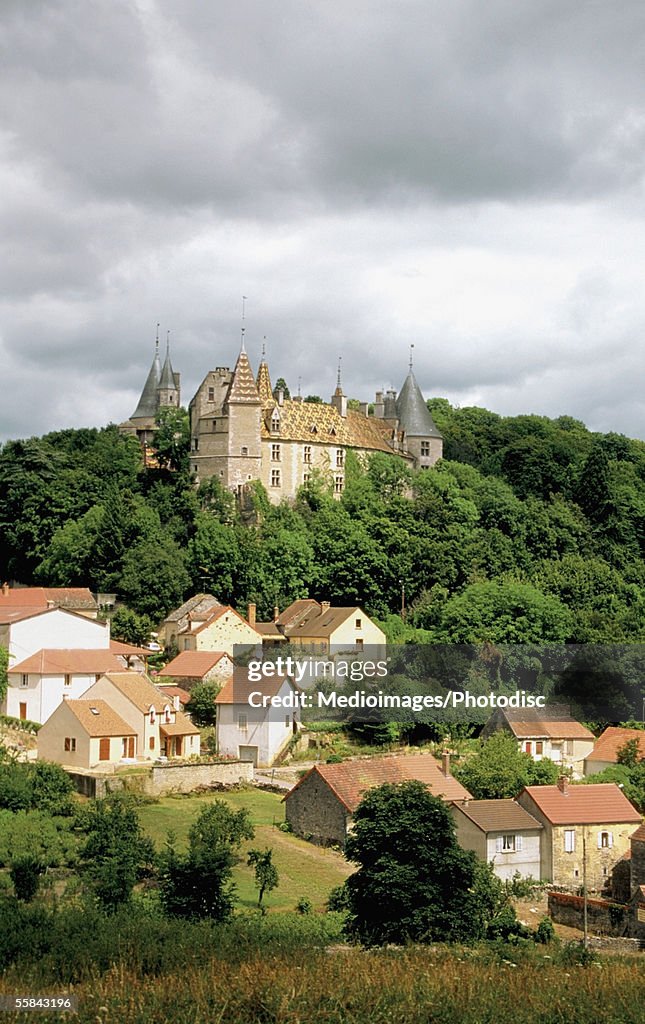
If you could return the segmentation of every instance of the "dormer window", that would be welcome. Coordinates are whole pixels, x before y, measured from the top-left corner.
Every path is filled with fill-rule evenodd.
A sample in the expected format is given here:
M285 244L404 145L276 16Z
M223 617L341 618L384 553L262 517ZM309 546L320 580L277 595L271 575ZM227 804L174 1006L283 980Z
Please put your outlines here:
M165 724L167 724L171 723L171 713L169 708L166 708L164 714Z
M316 434L318 432L315 424L312 424L310 427L310 431L312 434Z
M150 711L150 723L151 725L155 723L155 711L153 707Z
M272 414L270 428L272 433L277 433L280 429L280 418L278 413L276 411Z

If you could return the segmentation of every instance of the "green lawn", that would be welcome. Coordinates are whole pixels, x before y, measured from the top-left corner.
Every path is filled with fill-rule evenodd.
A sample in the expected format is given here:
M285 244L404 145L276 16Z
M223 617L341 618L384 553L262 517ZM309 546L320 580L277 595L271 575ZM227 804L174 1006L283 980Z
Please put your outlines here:
M202 808L216 799L224 799L234 810L243 807L249 810L256 837L242 848L241 860L234 870L234 879L237 886L238 905L242 908L255 906L257 901L253 870L246 866L246 850L253 848L264 849L270 846L274 851L274 862L279 872L280 882L278 888L264 898L265 906L271 910L293 910L300 897L308 897L317 909L322 909L331 889L342 883L352 870L340 853L330 850L322 849L279 830L278 825L284 821L284 806L281 795L249 787L242 790L177 798L173 797L162 798L158 803L143 806L138 810L142 826L158 848L162 850L168 831L174 831L180 849L185 847L190 826Z

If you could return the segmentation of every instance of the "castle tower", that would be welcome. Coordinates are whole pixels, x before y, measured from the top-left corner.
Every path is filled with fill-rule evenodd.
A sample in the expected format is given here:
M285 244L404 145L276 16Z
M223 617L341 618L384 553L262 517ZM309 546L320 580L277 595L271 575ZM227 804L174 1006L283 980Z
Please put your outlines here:
M268 365L266 361L264 347L263 348L262 359L259 366L256 382L257 389L261 402L263 406L274 404L274 399L269 370Z
M344 394L341 381L341 357L339 357L337 375L337 385L331 400L331 404L336 410L341 417L345 418L347 415L347 398Z
M428 468L442 457L443 439L434 422L412 370L412 358L410 357L409 371L395 404L400 429L404 431L404 450L414 457L416 468Z
M179 407L180 403L180 374L173 371L172 365L170 359L170 352L169 331L167 334L166 357L160 373L159 380L157 387L157 400L159 408L168 407Z
M161 377L161 370L159 354L159 339L157 334L154 359L151 366L142 392L137 406L130 419L135 420L155 419L157 412L157 391Z
M225 484L230 488L238 488L250 481L260 479L262 458L261 435L262 402L252 371L242 337L242 344L225 400L223 411L227 421L227 439L228 455Z

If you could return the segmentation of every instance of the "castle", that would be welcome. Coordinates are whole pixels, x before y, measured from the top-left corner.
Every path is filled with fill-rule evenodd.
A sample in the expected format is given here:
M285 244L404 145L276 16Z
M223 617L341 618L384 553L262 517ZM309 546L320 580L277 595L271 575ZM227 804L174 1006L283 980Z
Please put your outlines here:
M442 436L435 425L411 368L398 395L394 390L376 392L372 414L366 401L358 409L350 408L342 387L339 370L337 385L329 404L305 401L301 397L287 398L282 390L272 388L269 368L263 353L256 377L253 373L243 341L234 370L220 366L208 372L190 403L191 469L197 483L216 476L225 488L238 493L251 481L261 480L272 502L294 497L299 487L310 479L314 469L322 473L338 496L343 492L346 455L349 450L361 457L377 452L400 455L412 468L427 469L442 457ZM155 358L135 413L121 428L136 433L143 443L151 443L155 415L162 406L179 405L179 375L173 373L168 351L163 369L159 368L158 343Z
M130 418L118 427L122 433L135 435L141 443L146 461L156 427L156 420L160 410L166 407L180 408L180 374L174 371L171 364L169 338L167 338L165 360L162 368L160 361L159 348L159 338L157 333L154 358L136 409Z

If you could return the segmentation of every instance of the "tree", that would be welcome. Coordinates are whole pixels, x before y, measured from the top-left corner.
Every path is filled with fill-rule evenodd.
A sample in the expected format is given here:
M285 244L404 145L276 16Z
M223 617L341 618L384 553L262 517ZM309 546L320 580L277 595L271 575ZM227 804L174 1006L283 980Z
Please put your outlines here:
M255 868L255 884L259 891L258 900L258 907L262 907L262 902L265 892L269 892L278 886L279 880L278 872L272 860L273 849L267 849L263 852L256 849L249 851L247 865Z
M6 647L0 646L0 703L5 699L8 682L7 672L8 668L8 650Z
M44 869L39 860L29 854L14 861L10 868L10 875L14 888L16 899L30 903L37 893L40 881L40 876Z
M121 606L116 609L111 620L111 636L117 640L138 646L147 646L150 641L153 623L148 615L140 615L131 609Z
M169 835L166 850L161 859L160 896L165 912L171 916L194 918L209 918L214 921L223 921L231 916L234 904L235 888L231 881L232 869L237 860L237 851L244 839L253 839L254 831L246 808L234 813L223 800L215 800L202 810L189 832L189 851L183 856L177 852L173 834Z
M105 910L111 913L130 901L134 886L144 872L154 862L154 848L152 842L143 834L136 811L130 800L119 793L94 802L79 818L79 824L86 837L79 854L83 871L97 900Z
M472 756L462 766L454 768L454 774L471 793L475 799L498 799L513 798L526 786L532 784L552 784L557 780L558 768L552 761L545 759L538 763L533 762L529 755L519 750L517 741L511 734L498 730L482 746L478 753Z
M195 684L190 693L190 701L186 709L189 713L194 724L201 728L214 725L216 721L216 708L215 699L221 688L217 684L210 682L204 682Z
M456 840L454 823L448 808L441 799L432 795L421 782L411 781L396 786L387 784L368 791L354 815L354 828L347 841L345 855L360 867L345 883L349 908L348 933L367 944L445 941L466 941L481 937L498 904L501 886L488 865L478 862L473 852L462 850Z
M495 581L474 583L447 601L442 612L440 640L451 643L502 643L563 642L569 638L572 624L569 610L554 597L543 594L530 584Z
M277 396L278 392L282 391L286 400L291 398L290 390L284 378L283 377L279 377L276 382L273 391L274 396Z
M188 475L189 468L190 438L190 423L187 411L183 408L171 407L166 407L159 410L156 421L156 429L153 435L152 445L160 468Z

